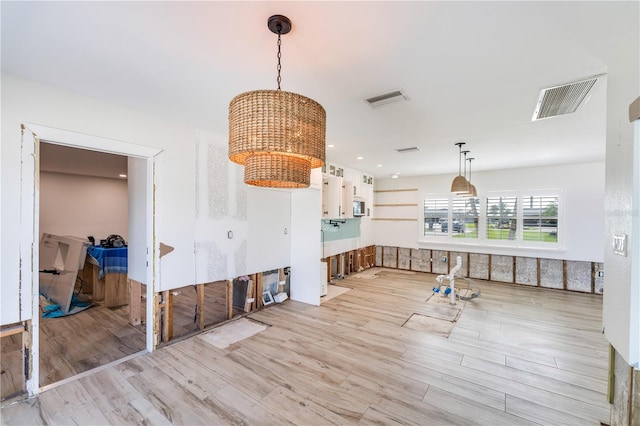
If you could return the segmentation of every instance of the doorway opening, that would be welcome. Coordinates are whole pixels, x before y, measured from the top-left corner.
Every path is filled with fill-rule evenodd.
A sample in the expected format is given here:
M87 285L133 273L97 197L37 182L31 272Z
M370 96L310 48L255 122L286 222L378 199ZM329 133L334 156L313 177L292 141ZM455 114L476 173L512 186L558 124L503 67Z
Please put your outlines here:
M144 350L146 345L144 321L134 325L129 320L130 307L126 273L110 273L100 278L100 268L95 257L115 250L101 248L99 244L111 235L120 235L125 244L119 251L126 255L128 236L128 157L40 141L39 152L39 211L40 271L47 266L42 264L43 244L49 235L74 237L88 249L86 254L82 251L77 273L66 282L58 280L55 287L70 287L48 295L42 280L50 278L40 272L40 387L46 386ZM62 308L52 296L64 294L65 302L70 295L69 308ZM136 305L145 306L139 301Z
M155 284L154 266L158 258L158 252L152 241L155 232L154 211L154 157L162 151L154 148L31 124L24 124L22 139L21 208L23 219L21 226L21 291L31 302L31 357L26 360L26 390L31 397L44 388L100 366L112 365L115 359L125 359L142 350L153 350L152 321ZM87 237L92 236L99 242L107 237L103 235L110 226L121 227L115 233L125 234L128 240L124 277L124 302L109 307L95 296L97 279L90 283L87 271L92 267L81 261L84 254L76 255L74 278L72 284L73 296L93 305L75 314L49 318L42 318L40 289L43 273L40 269L41 236L61 234L80 240L87 252L92 245ZM93 155L113 154L112 159L127 163L126 172L119 171L114 187L120 186L120 198L113 198L103 203L109 209L123 208L126 199L126 218L102 228L92 224L80 194L84 190L98 192L110 186L105 178L91 175L86 168L98 169L107 160L95 161ZM46 155L54 152L67 156L80 155L74 167L82 163L86 171L75 174L69 172L72 166L68 164L61 170L50 169ZM55 219L56 198L66 198L64 218ZM133 292L137 304L128 299L130 287L139 289ZM137 305L139 311L132 315L128 310L128 305ZM63 243L61 251L66 259L71 253ZM122 186L120 174L126 174L126 191ZM98 202L85 193L86 203ZM41 154L45 155L44 167L41 172ZM65 270L70 270L73 261L64 264ZM50 207L54 214L39 210ZM63 194L48 191L57 187ZM80 200L71 201L75 192ZM96 226L96 232L87 230L92 226ZM102 287L107 294L109 285ZM69 305L65 305L64 313L68 312ZM144 287L144 293L140 294L140 286ZM131 318L138 318L137 322L131 322ZM94 269L94 279L99 273Z

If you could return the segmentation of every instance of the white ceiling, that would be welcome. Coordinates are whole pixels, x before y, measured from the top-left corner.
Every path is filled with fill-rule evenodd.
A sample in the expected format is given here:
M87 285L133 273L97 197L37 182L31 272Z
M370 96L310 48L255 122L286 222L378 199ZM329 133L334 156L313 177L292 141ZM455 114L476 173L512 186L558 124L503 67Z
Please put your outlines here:
M541 88L607 72L607 60L626 36L638 37L639 2L566 2L433 2L293 2L14 2L2 1L2 71L82 93L226 136L229 101L237 94L251 90L276 88L276 36L265 26L269 15L284 14L293 21L293 30L282 38L282 89L302 94L320 102L327 111L327 145L327 159L378 177L454 173L459 169L456 142L464 140L475 159L474 171L542 165L602 161L605 154L606 79L599 79L588 101L576 113L535 122L530 121ZM404 89L410 100L373 109L363 99L395 89ZM419 146L418 153L397 154L394 149Z

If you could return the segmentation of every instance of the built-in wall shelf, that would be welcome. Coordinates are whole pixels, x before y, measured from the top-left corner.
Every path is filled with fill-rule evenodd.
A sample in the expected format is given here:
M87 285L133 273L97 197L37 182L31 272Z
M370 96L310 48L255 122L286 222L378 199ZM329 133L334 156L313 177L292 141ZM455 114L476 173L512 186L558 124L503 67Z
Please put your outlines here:
M374 190L374 193L395 192L401 192L414 191L418 191L418 189L416 188L411 188L409 189L398 189L380 190Z
M374 204L374 207L416 207L419 205L416 203L390 203L386 204Z
M370 220L389 221L416 221L419 219L415 218L373 218Z

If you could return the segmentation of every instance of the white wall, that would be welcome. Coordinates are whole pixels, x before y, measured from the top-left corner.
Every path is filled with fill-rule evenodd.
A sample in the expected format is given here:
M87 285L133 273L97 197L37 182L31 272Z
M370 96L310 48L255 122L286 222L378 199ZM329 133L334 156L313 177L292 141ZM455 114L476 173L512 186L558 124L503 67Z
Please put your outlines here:
M40 235L45 232L57 235L67 235L85 238L90 235L95 237L96 241L103 239L112 234L118 234L127 240L128 206L127 181L114 179L46 172L40 172Z
M639 29L636 25L636 30L629 37L612 59L608 67L606 179L606 229L604 246L606 271L603 310L606 337L626 361L637 366L640 359L640 240L632 241L631 236L640 232L640 211L633 208L634 202L637 207L640 196L640 180L638 173L640 169L640 142L637 134L634 142L634 124L629 122L628 107L640 94L640 52ZM626 256L614 254L612 248L614 235L629 235L628 251Z
M147 217L151 216L148 212L152 207L146 190L147 180L146 176L152 176L152 172L147 169L151 167L148 160L132 157L128 157L127 162L128 185L127 189L128 199L128 210L129 214L127 219L128 223L128 277L133 280L143 283L147 283L147 270L146 266L147 258L147 236L152 228L152 224L147 223Z
M207 233L208 228L196 227L197 208L201 201L211 208L225 208L220 229L226 230L229 223L240 229L247 227L247 216L242 215L242 204L246 208L247 200L242 201L242 169L226 160L226 136L215 135L111 104L30 81L3 74L1 82L2 108L1 196L2 200L1 225L1 282L0 323L6 324L29 319L31 294L30 277L22 277L24 284L21 294L19 252L21 213L20 209L21 189L21 123L29 123L151 147L163 150L156 159L155 176L156 221L155 241L172 246L175 250L161 259L159 290L174 288L196 283L196 234L200 243L224 248L228 242L226 233ZM231 275L223 274L214 264L218 258L207 258L202 268L213 273L206 278L226 279L247 272L250 267L246 260L246 243L230 248L240 253L221 251L227 256L245 260L232 263L240 265ZM200 145L212 146L213 164L224 164L221 174L212 173L218 168L199 165L197 152ZM290 250L288 243L281 241L271 246L274 252ZM204 200L198 199L196 190L203 182L206 187ZM214 179L226 175L224 187ZM268 269L284 266L279 262ZM22 299L23 309L19 308Z
M291 240L291 201L292 195L290 191L269 190L250 187L248 203L248 231L249 239L247 253L248 273L260 272L282 267L290 266Z
M415 188L419 191L376 193L376 203L414 203L418 207L377 207L374 212L374 217L389 217L418 218L418 221L397 221L377 220L373 222L375 244L411 248L424 247L475 252L599 262L603 261L604 183L604 162L573 165L515 169L473 173L472 180L478 191L481 201L489 191L506 191L556 189L561 191L560 213L562 218L559 237L560 247L550 249L512 246L503 247L486 241L470 242L438 241L420 242L422 203L426 194L438 194L448 196L454 175L443 175L376 180L375 190Z
M321 248L320 242L321 192L314 189L296 190L291 193L291 277L290 285L291 299L298 301L315 305L320 305L320 270Z

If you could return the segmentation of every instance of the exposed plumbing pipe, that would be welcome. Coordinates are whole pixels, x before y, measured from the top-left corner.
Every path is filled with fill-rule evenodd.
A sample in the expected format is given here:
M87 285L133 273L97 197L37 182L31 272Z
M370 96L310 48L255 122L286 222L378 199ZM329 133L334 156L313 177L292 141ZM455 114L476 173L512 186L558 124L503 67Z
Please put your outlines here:
M442 284L445 279L449 281L449 286L448 291L449 289L450 304L455 305L456 296L455 291L455 273L461 269L462 265L462 260L461 256L456 256L456 264L451 270L448 275L440 275L436 277L436 281L441 284Z

